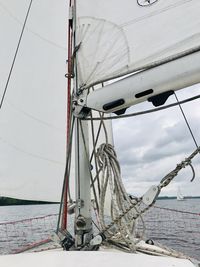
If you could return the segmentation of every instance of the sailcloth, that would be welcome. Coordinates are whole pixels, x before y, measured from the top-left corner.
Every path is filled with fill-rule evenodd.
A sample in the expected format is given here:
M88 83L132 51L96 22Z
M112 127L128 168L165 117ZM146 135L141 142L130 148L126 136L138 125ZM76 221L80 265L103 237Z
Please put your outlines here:
M2 109L0 111L0 195L28 199L59 201L60 197L64 173L66 156L66 80L63 76L66 72L67 44L67 36L66 27L68 15L68 3L64 1L44 0L42 1L34 1L30 13L10 81ZM200 0L159 0L152 4L139 5L140 0L83 0L76 0L76 15L75 44L78 48L76 53L77 61L78 85L88 87L93 84L111 79L117 76L121 76L152 63L173 56L200 45L199 27L200 23ZM2 0L0 4L0 13L1 17L0 30L1 45L0 56L0 97L2 97L7 78L28 7L28 2L24 0L20 1L20 4L13 0L9 1ZM103 134L102 143L105 139Z
M194 48L200 46L200 35L199 31L200 23L200 2L197 0L159 0L155 1L135 0L100 0L87 0L83 1L76 1L77 25L76 44L80 46L77 54L78 60L79 85L87 87L94 84L133 72L136 70L145 68L146 64L152 64L160 60L164 60L170 57L172 58L177 55Z
M68 3L64 0L60 1L48 0L33 1L30 13L15 63L5 98L0 113L0 196L12 197L22 199L52 201L60 201L66 161L66 134L67 88L65 74L67 71L66 61L67 57L67 33ZM0 59L0 97L2 97L5 86L29 3L28 1L23 0L18 3L14 0L9 1L3 0L0 4L0 36L1 40ZM74 144L73 149L70 183L71 185L71 193L74 198L75 169L74 150ZM105 142L105 133L102 126L96 148L103 142ZM112 143L112 132L109 121L106 125L109 142ZM100 122L94 122L94 135L97 135ZM90 151L92 154L93 139L90 133ZM95 163L93 158L92 165L94 166L93 174L95 177Z
M46 0L42 1L33 1L28 19L11 77L2 108L0 111L0 196L4 196L25 199L59 201L60 199L65 166L66 148L66 80L64 76L66 72L67 44L66 32L67 14L68 7L65 0L58 1ZM0 4L0 38L1 42L0 57L0 98L2 96L14 55L17 45L28 7L29 1L24 0L17 2L14 0L9 1L3 0Z

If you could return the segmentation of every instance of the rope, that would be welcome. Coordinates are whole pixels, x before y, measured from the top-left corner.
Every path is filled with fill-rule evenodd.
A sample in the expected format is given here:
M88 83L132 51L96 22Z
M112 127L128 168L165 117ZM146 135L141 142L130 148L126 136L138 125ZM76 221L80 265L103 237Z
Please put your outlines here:
M98 163L102 170L101 193L99 203L99 210L100 208L99 216L101 231L98 235L105 236L107 240L119 241L123 240L131 251L137 250L136 246L140 239L135 238L134 228L136 220L140 217L155 204L156 199L162 189L168 185L178 174L181 170L187 166L191 166L191 162L194 157L200 152L200 146L187 158L177 165L175 169L162 178L161 181L157 187L159 189L159 193L151 203L150 205L144 205L141 198L131 200L129 195L126 192L121 179L120 169L119 164L117 160L115 152L112 146L107 144L102 144L98 150ZM110 188L111 200L111 211L112 221L106 225L105 220L104 211L105 199L106 193L108 189L108 184ZM145 228L143 224L143 235ZM170 252L170 255L176 255ZM132 226L132 229L129 227Z
M139 213L135 206L137 202L136 200L131 200L129 196L124 187L121 177L121 172L119 163L117 159L116 154L113 147L109 144L102 144L99 148L97 152L97 158L99 167L102 169L101 192L99 202L99 219L101 228L103 233L107 232L109 238L113 237L114 239L123 240L131 249L133 252L135 249L135 241L132 234L134 227L133 228L134 221L131 220L135 213ZM111 216L114 223L108 226L106 226L104 210L106 199L106 195L107 193L111 195ZM132 212L126 212L130 206L135 210ZM112 226L115 226L115 230L113 234ZM120 214L124 214L119 221L118 218L122 215ZM116 235L117 232L118 238Z
M105 118L94 117L93 120L110 120L126 118L131 117L142 115L143 115L159 111L173 107L174 107L178 105L193 101L200 98L200 95L198 95L184 100L177 103L173 103L162 107L146 110L139 112L123 115L118 116L104 117ZM92 120L89 118L84 118L81 120Z
M162 188L167 186L174 178L176 176L177 176L180 171L181 170L187 166L189 165L191 168L191 162L194 157L200 152L200 147L198 147L189 157L184 160L179 164L177 164L176 168L169 173L161 180L160 185L161 190Z
M0 106L0 110L2 107L3 103L7 90L11 76L14 66L18 52L20 46L24 31L27 21L29 15L33 0L31 0L29 5L27 13L25 19L22 29L18 43L15 53L12 64L10 70L7 80L3 94L1 99Z

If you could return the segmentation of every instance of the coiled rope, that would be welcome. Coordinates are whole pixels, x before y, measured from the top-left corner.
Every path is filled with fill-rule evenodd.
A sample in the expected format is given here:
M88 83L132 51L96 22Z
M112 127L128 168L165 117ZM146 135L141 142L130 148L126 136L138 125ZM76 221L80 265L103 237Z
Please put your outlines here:
M136 220L140 217L142 220L142 215L153 206L156 200L157 195L150 205L146 205L143 203L142 198L135 198L131 199L125 189L122 181L120 168L114 148L109 144L102 144L99 148L97 152L97 161L99 166L101 170L101 192L99 202L99 215L100 227L101 231L98 235L104 235L108 241L110 240L116 242L125 242L127 248L131 251L136 250L136 245L141 240L137 238L135 228ZM190 166L194 172L192 165L192 160L200 151L200 147L198 147L191 155L177 165L174 169L161 179L160 183L157 186L159 192L171 182L178 174L184 167ZM105 203L107 194L110 194L111 198L111 210L110 210L112 221L108 224L106 224L106 217L104 213ZM143 236L145 229L144 222L143 224L143 232L141 237Z

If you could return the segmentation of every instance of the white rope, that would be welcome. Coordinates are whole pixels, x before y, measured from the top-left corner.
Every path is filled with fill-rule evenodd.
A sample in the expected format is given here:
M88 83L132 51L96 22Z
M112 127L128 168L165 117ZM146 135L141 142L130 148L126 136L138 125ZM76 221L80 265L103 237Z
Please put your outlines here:
M102 144L97 151L96 155L98 164L102 172L102 176L100 181L101 191L99 201L99 217L101 232L102 234L106 234L106 238L109 242L109 240L120 243L121 242L125 243L127 247L131 251L135 251L139 248L135 245L137 245L144 235L145 227L142 216L155 202L156 198L154 200L150 205L143 204L142 198L131 199L124 187L121 177L121 173L119 163L116 154L112 145L108 144ZM177 176L181 169L182 169L189 165L191 168L191 162L194 157L199 153L200 147L198 147L191 155L176 166L176 168L169 173L162 179L157 188L161 189L166 186ZM106 217L104 213L105 203L107 194L109 194L111 198L111 205L110 216L112 220L111 224L106 223ZM142 232L138 238L136 230L136 223L138 218L140 218L142 223Z
M109 194L111 197L111 208L110 213L112 221L116 221L112 229L107 230L108 237L109 239L109 235L114 241L124 241L132 251L135 251L135 246L140 240L135 238L134 229L135 231L134 213L138 213L137 208L133 209L124 216L119 220L116 219L122 214L124 214L128 208L134 204L138 204L135 199L131 199L126 190L122 182L120 166L115 152L113 146L109 144L102 144L97 151L97 161L100 168L102 168L102 176L100 182L101 186L101 190L99 202L99 216L100 226L102 230L106 228L106 217L104 212L106 199L106 195ZM113 230L115 234L113 234Z

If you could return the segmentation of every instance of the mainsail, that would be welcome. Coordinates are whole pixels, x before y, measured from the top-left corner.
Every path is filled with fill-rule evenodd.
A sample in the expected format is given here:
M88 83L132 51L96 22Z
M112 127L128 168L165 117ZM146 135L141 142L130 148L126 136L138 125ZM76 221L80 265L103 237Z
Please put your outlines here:
M200 44L199 26L200 20L199 14L200 8L200 2L197 0L160 0L156 1L118 0L103 1L94 0L76 1L77 23L76 45L81 45L77 54L78 61L79 84L86 87L107 80L140 70L152 65L156 62L168 60L192 51L199 48Z
M67 4L65 0L58 2L44 0L33 4L19 51L0 116L0 171L1 195L20 198L56 201L60 201L60 196L64 173L66 153L66 138L65 134L66 122L66 81L64 77L66 70L65 60L67 56L66 24L67 11ZM76 41L75 45L79 47L76 55L78 72L79 86L89 87L90 85L132 72L137 69L143 69L147 65L180 54L197 47L200 43L199 28L200 19L199 15L200 3L196 0L170 0L166 1L160 0L151 5L140 6L136 0L112 0L108 1L87 0L83 1L76 1ZM0 9L2 21L1 28L3 38L1 40L1 81L0 95L2 96L4 87L28 6L27 1L20 2L20 6L13 1L4 1L0 5ZM110 138L112 131L108 130Z
M66 72L66 67L65 60L67 55L66 44L66 1L54 2L56 1L34 1L30 13L13 70L5 99L2 107L0 111L0 195L25 199L59 201L60 197L65 165L65 157L66 139L65 135L66 113L66 80L64 76ZM17 4L16 1L1 1L0 6L1 24L0 28L1 32L0 68L1 78L0 97L2 97L3 91L12 62L22 27L28 7L29 1L24 0Z
M6 95L0 113L0 196L4 196L25 199L51 201L60 201L66 161L66 139L67 95L65 74L67 71L66 63L67 55L67 28L68 4L65 0L58 2L46 0L44 1L33 1L30 13L13 70ZM7 78L28 7L27 1L20 2L20 6L13 1L1 1L0 6L0 10L2 18L1 38L1 44L0 57L3 59L0 63L1 78L0 97L2 97ZM72 198L74 195L74 150L73 153L70 179ZM105 141L105 134L102 126L96 146ZM106 125L110 143L112 143L112 132L109 121ZM94 122L94 135L96 136L99 128L100 122ZM89 135L91 147L93 143L92 135ZM93 159L92 164L95 172L95 164Z

